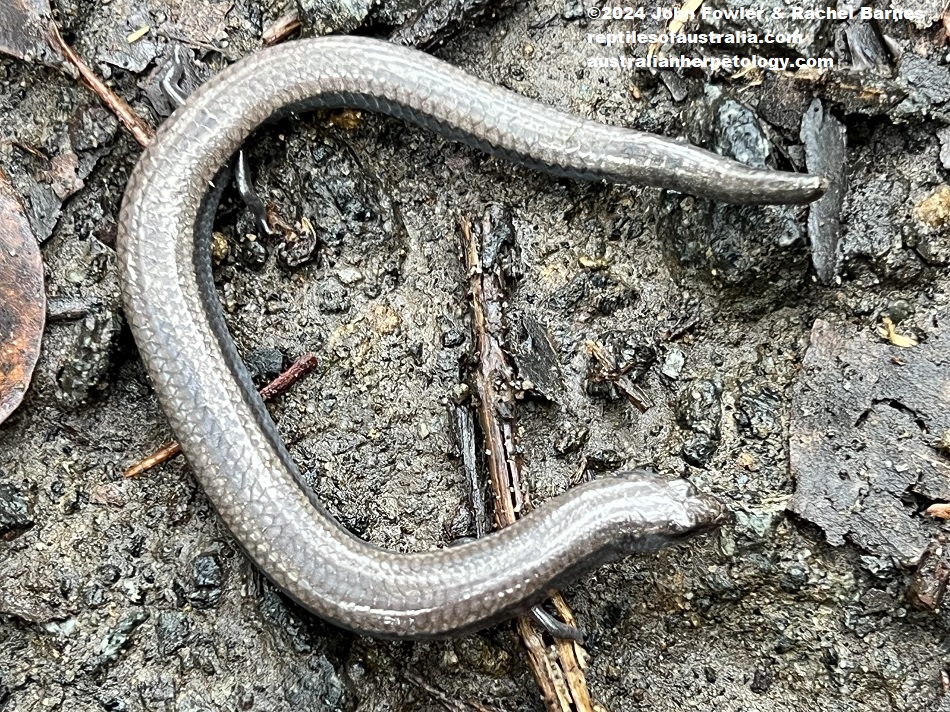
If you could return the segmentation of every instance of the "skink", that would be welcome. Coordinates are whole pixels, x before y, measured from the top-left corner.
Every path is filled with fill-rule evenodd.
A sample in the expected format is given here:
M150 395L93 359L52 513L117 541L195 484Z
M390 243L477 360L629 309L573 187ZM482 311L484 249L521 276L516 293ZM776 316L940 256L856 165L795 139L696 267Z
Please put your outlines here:
M734 203L808 202L820 196L826 186L820 177L750 168L695 147L645 133L603 125L566 114L474 78L423 53L368 39L335 37L296 42L265 50L233 65L203 85L163 125L131 174L119 218L118 263L125 313L163 409L197 478L229 530L259 568L292 598L317 615L355 632L384 637L433 638L484 628L536 602L550 586L568 582L596 566L634 552L653 549L718 525L726 512L720 502L680 480L670 482L640 473L600 479L577 487L543 505L512 526L475 542L441 550L408 554L384 551L351 535L331 517L302 480L253 385L228 333L212 280L209 236L222 185L214 178L252 131L276 113L322 107L354 107L399 117L510 160L562 176L659 186Z

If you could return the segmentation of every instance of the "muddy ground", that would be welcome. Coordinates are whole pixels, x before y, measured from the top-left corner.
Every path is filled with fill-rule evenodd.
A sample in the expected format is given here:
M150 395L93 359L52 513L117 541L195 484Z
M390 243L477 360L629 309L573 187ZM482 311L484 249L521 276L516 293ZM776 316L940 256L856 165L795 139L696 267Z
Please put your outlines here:
M355 124L314 116L282 120L253 139L248 149L261 195L290 223L310 220L320 241L313 256L289 268L276 241L255 237L253 221L233 195L221 207L216 275L232 333L262 382L308 349L320 354L321 368L270 407L280 430L322 500L351 531L384 547L410 551L447 545L467 498L447 408L463 393L473 350L458 223L498 202L512 211L522 273L510 305L511 324L540 324L555 348L561 373L540 393L527 393L519 411L527 486L535 505L569 488L578 476L638 466L685 477L723 498L737 516L723 531L675 550L607 566L565 591L590 634L587 677L594 697L609 710L942 710L950 654L939 573L916 569L924 547L931 544L930 569L947 528L922 511L942 498L940 486L901 485L874 526L878 539L853 534L869 485L847 506L810 517L808 504L823 498L807 454L791 455L811 426L809 402L833 414L848 385L815 356L803 367L813 334L832 331L858 351L884 349L883 364L915 358L879 335L885 315L921 343L937 342L948 321L947 227L917 209L949 178L947 48L937 23L866 23L921 63L885 57L880 68L854 72L840 22L816 23L813 49L842 58L834 82L755 71L735 77L587 68L586 58L608 53L587 43L588 24L581 7L557 1L515 5L451 40L437 55L492 82L598 121L725 146L709 86L752 109L751 136L764 136L768 165L803 170L800 119L814 97L847 128L847 184L830 283L815 278L802 208L738 213L660 190L577 183L515 167L390 119L367 115ZM122 470L171 437L120 315L113 250L118 200L140 148L80 85L55 70L0 59L0 163L25 197L43 244L48 293L61 318L49 323L35 381L23 406L0 430L0 710L446 710L418 681L443 691L446 698L506 710L541 710L540 699L510 624L460 639L429 643L389 642L356 637L313 618L285 599L252 567L223 528L181 459L130 481ZM286 10L278 3L195 3L197 20L186 22L185 3L103 1L59 3L59 20L69 41L152 123L160 118L141 87L169 41L188 39L206 75L258 47L261 30ZM613 388L589 383L588 340L600 341L632 371L651 404L643 413ZM11 141L52 156L76 154L83 184L59 206L48 165ZM923 415L933 466L946 477L946 443ZM387 5L363 24L363 32L380 35L403 16ZM921 412L947 413L947 389L935 386ZM927 378L946 385L948 365L936 352ZM145 23L155 29L131 52L124 37ZM898 518L903 539L889 542L890 523ZM900 437L886 461L902 461ZM888 91L863 91L873 81Z

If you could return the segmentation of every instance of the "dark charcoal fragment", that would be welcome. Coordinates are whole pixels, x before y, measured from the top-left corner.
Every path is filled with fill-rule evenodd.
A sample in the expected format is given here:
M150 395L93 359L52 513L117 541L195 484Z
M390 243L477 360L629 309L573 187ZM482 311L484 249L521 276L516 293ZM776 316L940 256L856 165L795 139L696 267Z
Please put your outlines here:
M224 572L218 556L213 553L207 553L196 556L192 563L193 582L196 587L201 588L220 588L224 580Z
M796 208L788 206L739 206L683 197L667 191L663 217L658 228L670 247L672 257L685 267L697 269L730 286L748 286L754 283L768 285L768 289L781 289L778 271L787 268L781 249L799 242L801 234ZM770 167L770 143L757 116L747 107L727 97L717 89L708 89L703 104L695 104L692 140L701 145L712 144L719 153L755 167Z
M0 539L13 539L23 532L31 528L35 523L32 517L30 504L18 488L8 483L0 483Z
M216 607L223 593L222 587L224 582L225 572L218 555L214 553L205 553L195 557L192 563L192 582L195 590L190 593L188 598L195 607L204 609Z
M677 410L677 421L682 427L692 431L693 435L683 446L682 455L688 463L698 466L705 466L717 449L721 438L720 427L722 406L721 401L721 386L710 380L702 380L694 383L682 393Z
M261 381L268 381L273 379L283 371L284 365L284 355L278 349L272 348L263 348L255 351L247 355L244 360L249 372L254 379Z
M108 306L89 313L80 324L75 340L66 354L63 365L57 375L57 396L67 407L74 407L85 404L107 389L109 377L122 324L122 320L117 310Z
M84 668L91 673L102 672L118 659L120 652L129 645L133 633L150 616L146 610L137 610L123 617L106 635L100 642L95 655L85 661Z
M748 383L742 385L742 394L737 401L736 420L739 427L748 431L757 438L764 439L781 431L781 411L783 400L781 392L769 383L753 384Z
M890 76L891 68L888 53L875 29L870 23L863 21L850 21L845 29L848 45L851 55L851 62L854 69L861 72L869 71L886 76Z
M847 192L847 175L846 128L825 109L819 99L815 99L802 119L801 137L805 147L808 172L825 177L831 184L823 197L809 205L808 234L811 245L812 261L819 279L826 285L833 283L837 277L842 257L840 244L841 228L840 220L844 197Z
M529 382L531 390L554 402L560 401L566 391L557 351L544 325L528 314L522 314L510 336L510 345L518 376L522 380L521 387L525 388L525 381Z
M264 245L253 235L249 234L239 240L235 250L237 261L241 264L253 270L259 270L263 268L267 260L267 251Z
M183 647L188 641L191 631L191 626L189 616L183 612L175 611L163 611L159 614L155 629L158 650L161 656L167 657Z

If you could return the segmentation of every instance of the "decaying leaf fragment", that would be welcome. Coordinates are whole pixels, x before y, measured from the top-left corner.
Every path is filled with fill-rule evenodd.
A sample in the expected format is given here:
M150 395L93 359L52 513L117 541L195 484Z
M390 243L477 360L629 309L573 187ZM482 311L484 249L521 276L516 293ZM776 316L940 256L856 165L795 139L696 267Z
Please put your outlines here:
M58 66L63 64L64 59L54 39L49 0L0 0L0 54L7 54L23 61L38 61L49 66Z
M46 308L42 263L39 248L21 204L5 175L0 171L0 423L20 404L28 387L39 355Z
M917 339L912 336L903 335L898 333L892 320L888 317L884 317L882 321L882 325L877 329L880 336L895 346L903 348L911 348L918 345Z

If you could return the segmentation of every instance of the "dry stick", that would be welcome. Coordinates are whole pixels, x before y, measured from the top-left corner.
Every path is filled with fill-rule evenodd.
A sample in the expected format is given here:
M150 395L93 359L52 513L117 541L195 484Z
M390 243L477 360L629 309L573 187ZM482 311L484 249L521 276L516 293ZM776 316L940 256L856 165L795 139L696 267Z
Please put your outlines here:
M642 413L653 407L652 401L643 389L618 369L617 365L612 357L600 342L588 340L586 344L589 353L597 361L603 372L603 380L610 382Z
M296 9L294 9L279 18L262 32L262 42L265 47L274 45L282 42L286 40L293 34L301 29L301 23Z
M294 384L313 370L318 365L318 357L312 352L307 352L294 362L289 368L260 390L260 395L265 401L270 400L284 393ZM150 469L167 461L182 453L180 446L176 441L167 443L147 457L129 467L124 473L126 478L137 477Z
M147 146L151 141L154 135L154 131L148 123L134 112L127 102L105 85L62 38L55 23L50 23L52 36L68 61L74 65L87 85L116 115L142 146Z
M408 668L405 673L408 680L430 694L450 712L468 712L470 709L476 712L501 712L496 708L485 705L473 700L458 700L450 697L443 691L437 687L427 682L421 674L414 668Z
M493 265L488 273L482 271L478 241L473 235L471 221L466 217L460 223L472 295L472 304L479 364L476 378L480 399L479 415L487 447L489 472L495 500L495 519L499 527L509 526L522 513L524 504L520 484L520 460L517 453L516 428L513 419L500 417L497 405L503 405L505 411L513 413L515 405L514 372L502 344L503 325L504 281L500 267ZM528 661L549 712L594 712L593 706L578 656L583 647L572 641L558 641L555 647L556 656L549 655L541 635L531 620L522 615L517 622L517 629L528 654ZM568 624L575 624L573 616L561 596L552 590L551 595L561 615Z

